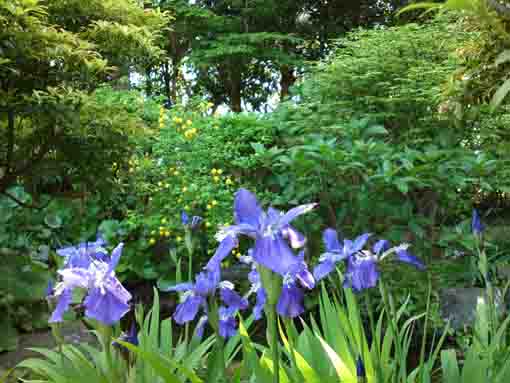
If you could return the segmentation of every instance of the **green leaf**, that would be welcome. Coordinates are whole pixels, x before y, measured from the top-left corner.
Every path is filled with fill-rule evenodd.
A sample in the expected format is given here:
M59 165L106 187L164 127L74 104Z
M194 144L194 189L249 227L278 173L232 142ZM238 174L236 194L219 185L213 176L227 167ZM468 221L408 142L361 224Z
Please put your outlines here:
M510 91L510 79L507 79L497 90L494 94L491 100L491 105L493 110L497 108L499 106Z
M18 332L14 326L13 320L4 314L0 320L0 327L2 330L2 335L0 338L0 352L7 351L12 351L17 349L18 343Z

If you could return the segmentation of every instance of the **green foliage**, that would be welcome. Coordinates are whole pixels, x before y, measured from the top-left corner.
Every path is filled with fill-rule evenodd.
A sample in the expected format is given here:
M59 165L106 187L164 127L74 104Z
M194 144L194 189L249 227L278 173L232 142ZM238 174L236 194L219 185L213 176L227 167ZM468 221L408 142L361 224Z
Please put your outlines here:
M126 122L130 117L98 104L93 93L102 83L125 74L139 62L158 61L161 52L158 47L159 29L168 22L166 16L158 12L144 11L136 2L129 0L116 2L60 0L48 2L28 0L4 1L0 1L0 34L2 58L0 65L1 98L0 107L0 132L6 139L0 147L0 192L5 193L7 189L17 182L25 182L34 186L38 184L33 178L39 179L43 176L81 174L99 169L103 171L111 164L113 155L128 151L128 138L134 121ZM92 153L97 156L94 161L89 160ZM94 163L96 169L89 168Z

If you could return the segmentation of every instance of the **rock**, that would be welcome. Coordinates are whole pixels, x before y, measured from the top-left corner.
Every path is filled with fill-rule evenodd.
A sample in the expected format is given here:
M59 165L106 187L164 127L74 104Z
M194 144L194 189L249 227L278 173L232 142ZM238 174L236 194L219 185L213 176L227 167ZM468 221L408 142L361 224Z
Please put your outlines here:
M440 304L441 316L445 321L450 320L450 326L455 330L461 329L466 326L469 327L473 325L476 315L476 309L478 301L487 302L486 290L481 288L476 288L449 288L441 289L439 293L440 299ZM501 305L502 300L500 291L496 291L496 306L500 314L507 309Z

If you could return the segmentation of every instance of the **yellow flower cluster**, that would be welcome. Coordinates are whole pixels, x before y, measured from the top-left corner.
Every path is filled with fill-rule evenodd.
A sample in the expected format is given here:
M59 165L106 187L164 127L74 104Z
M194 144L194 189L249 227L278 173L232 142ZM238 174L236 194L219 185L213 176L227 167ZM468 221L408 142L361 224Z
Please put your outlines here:
M222 169L218 169L214 168L211 170L211 174L213 178L213 180L216 184L217 183L221 181L221 175L223 174L223 170Z
M177 125L176 129L179 133L182 129L184 137L189 140L193 139L198 133L198 131L196 128L192 128L192 121L189 119L185 121L182 118L178 117L173 117L172 121Z
M161 106L159 112L159 127L160 129L164 128L165 124L166 114L165 115L165 110L163 106Z
M211 202L206 205L207 210L210 210L219 204L218 203L216 200L212 200Z

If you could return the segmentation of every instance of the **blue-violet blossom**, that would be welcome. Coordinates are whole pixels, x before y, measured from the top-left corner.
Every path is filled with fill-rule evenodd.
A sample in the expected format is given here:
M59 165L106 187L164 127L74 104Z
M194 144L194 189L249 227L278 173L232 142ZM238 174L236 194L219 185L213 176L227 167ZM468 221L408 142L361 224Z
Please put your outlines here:
M216 270L202 272L197 275L195 279L195 283L185 283L179 284L168 289L165 291L172 291L181 292L181 300L174 314L174 320L179 324L183 324L194 320L198 313L202 310L204 314L200 319L197 326L196 331L197 336L202 337L204 326L208 319L208 305L207 298L215 295L216 290L219 289L220 298L225 306L221 306L218 311L219 317L219 331L220 335L226 338L230 337L236 330L235 314L239 310L243 310L248 308L248 301L242 297L234 290L234 286L231 282L225 281L220 282L220 272L218 267Z
M54 296L58 298L57 306L51 316L50 323L61 322L63 313L68 310L72 300L72 291L76 288L82 288L88 291L83 303L85 310L85 315L90 318L95 319L107 325L113 324L117 322L128 312L130 307L128 302L131 300L131 295L122 285L115 275L114 270L118 263L123 249L123 244L121 243L112 251L111 258L106 262L102 260L92 259L87 267L76 267L70 266L58 271L61 277L61 281L54 287Z
M472 220L471 225L473 234L479 235L484 231L485 227L483 223L482 224L481 219L477 210L478 209L473 209L472 216Z
M244 235L256 240L252 254L253 260L258 264L284 277L292 270L300 266L301 260L296 256L287 244L287 239L293 248L297 249L303 247L305 243L305 237L289 224L297 217L312 210L317 204L307 204L292 208L286 214L270 207L267 212L263 211L254 195L246 189L239 189L235 196L234 207L234 219L235 225L224 227L215 237L221 242L217 250L206 266L209 271L218 267L221 263L238 244L238 235Z

